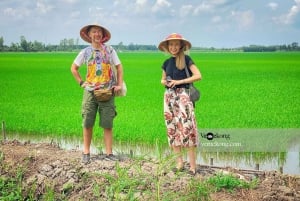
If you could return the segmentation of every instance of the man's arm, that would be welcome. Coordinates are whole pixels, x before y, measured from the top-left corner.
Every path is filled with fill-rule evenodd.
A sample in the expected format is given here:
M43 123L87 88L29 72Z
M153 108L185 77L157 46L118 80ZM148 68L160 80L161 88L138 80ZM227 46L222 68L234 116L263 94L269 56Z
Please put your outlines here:
M79 65L78 67L74 62L71 66L71 71L75 79L78 83L81 87L82 86L84 82L82 79L80 74L78 70L79 69Z

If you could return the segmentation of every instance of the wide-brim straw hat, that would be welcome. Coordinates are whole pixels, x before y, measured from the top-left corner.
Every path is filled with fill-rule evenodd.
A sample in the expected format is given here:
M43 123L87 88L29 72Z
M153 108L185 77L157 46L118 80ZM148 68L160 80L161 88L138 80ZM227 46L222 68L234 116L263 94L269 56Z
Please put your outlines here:
M102 42L104 43L110 40L111 36L110 32L105 27L101 26L98 24L90 24L88 25L87 25L82 28L81 27L80 34L81 38L85 41L89 43L91 43L91 39L88 34L89 31L91 27L98 27L102 29L103 31L103 38Z
M187 40L181 35L177 33L173 33L169 35L168 35L164 40L160 42L159 47L158 45L159 50L166 52L170 52L168 50L168 41L173 40L181 40L183 43L183 47L184 51L185 51L189 50L192 46L190 42Z

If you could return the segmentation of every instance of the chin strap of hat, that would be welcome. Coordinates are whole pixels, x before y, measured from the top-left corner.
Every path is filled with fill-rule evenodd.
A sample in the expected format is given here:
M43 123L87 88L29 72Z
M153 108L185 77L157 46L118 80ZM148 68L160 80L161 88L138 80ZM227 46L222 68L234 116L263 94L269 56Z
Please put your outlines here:
M106 35L105 38L104 36L100 42L102 45L106 40L107 42L108 37Z

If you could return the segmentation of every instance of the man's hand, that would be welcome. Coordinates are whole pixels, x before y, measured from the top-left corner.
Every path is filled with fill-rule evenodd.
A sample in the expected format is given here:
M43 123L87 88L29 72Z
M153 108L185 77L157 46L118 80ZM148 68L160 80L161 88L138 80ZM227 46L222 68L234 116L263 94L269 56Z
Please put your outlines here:
M122 87L123 86L116 85L114 87L113 85L114 92L116 92L121 91Z
M84 88L89 84L85 81L81 81L80 83L80 87Z

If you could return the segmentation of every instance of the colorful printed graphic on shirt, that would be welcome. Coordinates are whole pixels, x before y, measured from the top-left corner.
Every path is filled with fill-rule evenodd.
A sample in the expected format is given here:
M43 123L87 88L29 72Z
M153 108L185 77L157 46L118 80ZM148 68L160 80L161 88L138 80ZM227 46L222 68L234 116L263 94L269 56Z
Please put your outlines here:
M95 89L102 88L111 88L112 86L113 74L112 70L108 53L104 50L102 51L96 50L92 52L91 56L88 60L88 66L87 77L86 79L88 83L89 83L91 88Z

